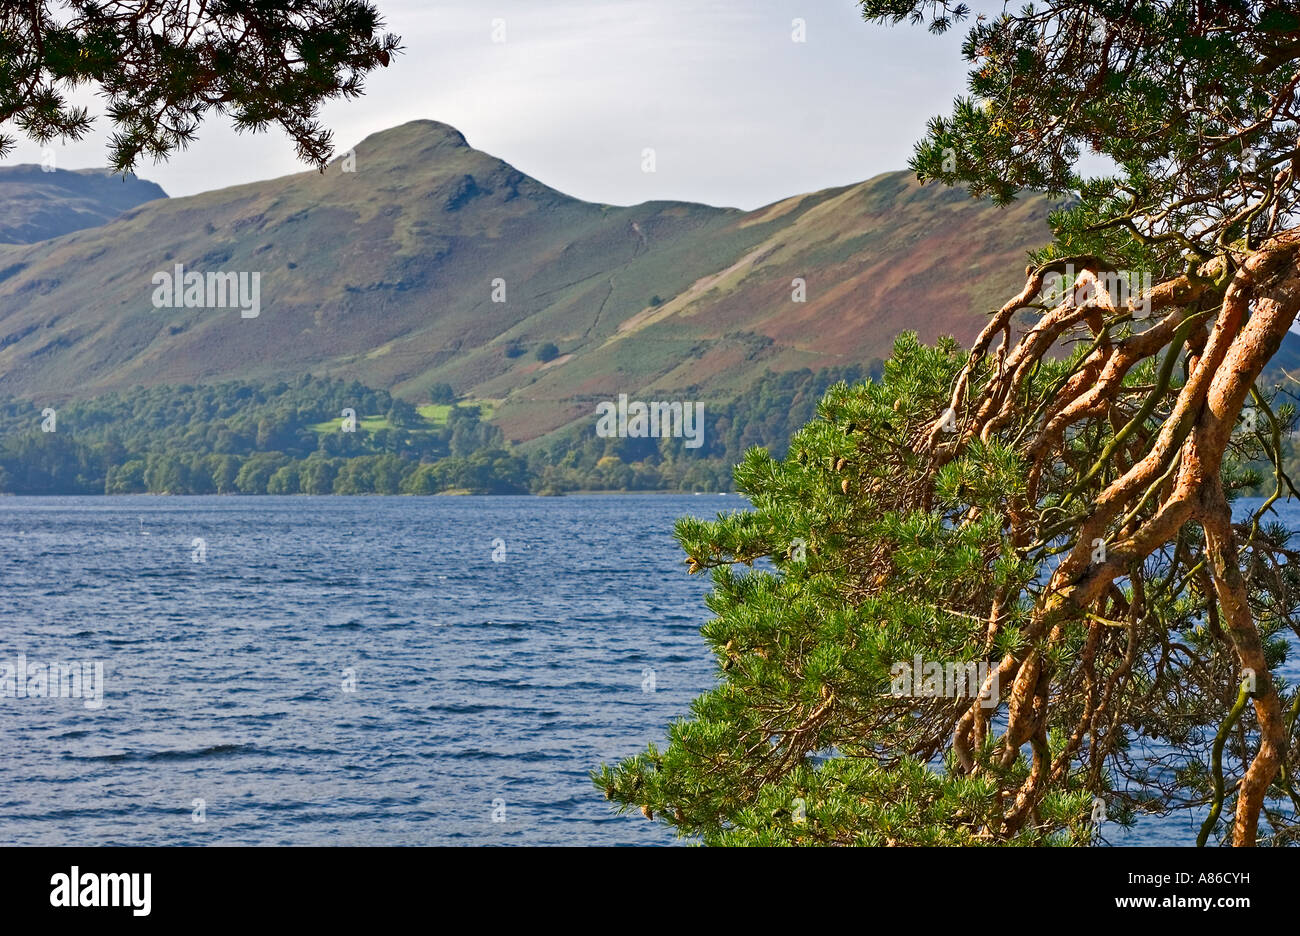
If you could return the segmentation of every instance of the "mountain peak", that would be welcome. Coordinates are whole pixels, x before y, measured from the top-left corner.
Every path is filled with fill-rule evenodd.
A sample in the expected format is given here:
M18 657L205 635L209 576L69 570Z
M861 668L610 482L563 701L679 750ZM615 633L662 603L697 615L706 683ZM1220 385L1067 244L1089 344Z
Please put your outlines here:
M59 248L0 246L0 394L53 400L163 383L208 383L229 379L289 379L308 372L348 378L419 403L444 382L466 399L493 400L493 420L508 441L534 440L591 415L597 402L627 391L724 404L764 374L867 362L884 357L899 330L914 327L927 342L944 333L966 342L983 326L983 311L1014 290L1025 252L1051 238L1044 219L1054 205L1042 195L1027 196L1004 210L973 201L957 190L918 187L905 172L789 198L753 212L661 201L619 208L572 199L469 144L454 126L422 119L371 135L339 155L343 165L161 202L59 243ZM178 265L196 273L257 272L260 316L251 321L218 302L199 315L191 308L155 307L151 278ZM32 213L14 202L15 221Z
M357 150L391 149L408 150L412 148L425 149L446 147L456 149L471 148L463 134L453 126L430 119L418 119L368 135L357 145Z

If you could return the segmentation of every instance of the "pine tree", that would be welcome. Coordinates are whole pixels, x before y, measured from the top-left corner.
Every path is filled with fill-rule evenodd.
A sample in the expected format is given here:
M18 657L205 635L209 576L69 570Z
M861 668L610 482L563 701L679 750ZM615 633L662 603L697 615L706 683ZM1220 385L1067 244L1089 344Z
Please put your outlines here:
M704 635L718 661L720 682L669 729L669 742L592 775L609 799L711 844L1082 844L1096 841L1106 822L1193 808L1205 815L1199 841L1294 843L1300 833L1295 734L1300 693L1278 676L1300 601L1294 534L1268 515L1277 498L1297 493L1282 466L1283 439L1296 428L1295 408L1259 378L1300 309L1300 229L1295 212L1300 169L1300 18L1292 5L1178 0L1061 3L977 17L964 42L972 93L931 124L912 161L915 172L1006 203L1027 187L1070 196L1052 219L1055 241L1030 259L1023 289L994 312L970 350L900 336L879 380L832 388L782 460L752 449L734 474L753 509L676 525L689 572L713 574ZM964 3L864 0L868 20L921 22L940 33L972 15ZM1249 516L1233 518L1229 502L1260 479L1264 464L1271 497ZM1113 162L1111 176L1088 180L1076 168L1085 148ZM957 680L970 663L980 675L978 691Z
M159 160L191 143L203 118L212 110L229 116L237 130L258 132L276 123L295 141L300 159L323 168L332 151L331 134L317 119L320 104L330 99L358 97L363 91L363 77L399 51L398 37L382 33L382 21L374 5L362 0L291 0L275 4L222 0L193 4L179 0L129 0L107 3L97 0L38 1L0 4L0 124L11 122L28 137L42 144L57 138L79 139L91 128L93 117L86 108L69 105L64 91L89 83L107 100L107 113L116 129L110 141L110 166L121 173L132 169L143 154ZM11 153L17 138L0 132L0 159Z

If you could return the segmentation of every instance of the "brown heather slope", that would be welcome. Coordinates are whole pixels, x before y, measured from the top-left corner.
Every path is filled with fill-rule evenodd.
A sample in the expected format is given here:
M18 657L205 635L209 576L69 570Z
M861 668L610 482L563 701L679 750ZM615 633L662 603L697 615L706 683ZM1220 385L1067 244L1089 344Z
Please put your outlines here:
M1032 194L1004 211L938 186L919 187L908 173L890 173L859 184L795 197L752 212L665 201L621 208L584 202L555 191L470 146L453 127L419 120L372 136L356 147L356 172L346 173L338 160L323 174L312 172L140 206L111 223L29 246L0 246L0 395L60 399L143 385L318 374L351 377L419 402L432 384L446 381L467 397L498 401L495 417L512 440L533 439L592 413L595 402L620 393L724 403L765 371L867 362L885 356L895 333L915 328L926 341L949 333L966 342L977 332L985 313L1018 287L1026 251L1047 241L1048 198ZM178 263L193 271L261 272L261 315L244 320L236 309L155 309L151 276ZM544 365L531 352L549 341L562 356ZM792 279L807 281L807 302L792 302ZM492 283L505 280L508 302L492 302Z

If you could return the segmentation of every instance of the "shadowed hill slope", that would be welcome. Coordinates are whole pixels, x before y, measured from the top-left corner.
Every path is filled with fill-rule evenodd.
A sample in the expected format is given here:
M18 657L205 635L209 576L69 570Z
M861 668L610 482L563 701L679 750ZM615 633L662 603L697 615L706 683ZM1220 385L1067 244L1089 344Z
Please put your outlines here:
M909 173L890 173L859 184L803 195L751 212L669 201L615 208L571 198L470 147L455 128L419 120L371 136L326 169L137 207L111 223L33 245L0 246L0 394L55 400L142 385L292 377L303 373L354 378L419 403L436 383L451 383L462 396L495 401L495 419L511 440L536 438L592 414L595 402L622 393L722 404L766 372L867 362L885 356L895 333L915 328L926 341L947 333L966 341L980 328L984 313L1018 288L1026 250L1046 242L1049 199L1032 194L1004 211L970 200L962 191L917 186ZM154 308L152 277L178 264L188 271L260 273L260 316L244 319L235 308ZM543 362L535 351L553 343L559 355ZM806 301L794 302L795 279L805 281Z
M39 165L0 166L0 244L30 244L106 223L126 211L148 201L166 198L166 194L157 184L139 179L133 175L116 175L107 170L45 171Z

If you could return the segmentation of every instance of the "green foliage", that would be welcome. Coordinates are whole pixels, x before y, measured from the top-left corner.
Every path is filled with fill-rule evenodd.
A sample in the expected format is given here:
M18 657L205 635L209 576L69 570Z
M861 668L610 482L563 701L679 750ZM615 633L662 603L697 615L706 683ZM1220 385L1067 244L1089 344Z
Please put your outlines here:
M818 402L826 388L839 381L859 379L868 371L858 365L814 371L806 369L776 373L766 372L742 394L721 406L705 406L703 443L698 449L687 449L682 438L599 438L590 422L533 448L529 460L539 488L552 492L583 490L657 490L724 491L732 489L731 469L751 447L761 447L783 456L792 436L815 414Z
M593 774L609 799L713 844L1087 844L1096 837L1088 813L1093 797L1105 797L1112 819L1211 805L1201 837L1226 836L1224 796L1238 798L1233 842L1253 845L1264 821L1275 844L1294 843L1300 815L1294 735L1300 695L1277 677L1300 600L1292 532L1264 521L1267 506L1292 488L1280 449L1296 418L1273 394L1249 388L1254 423L1228 435L1244 395L1294 316L1295 222L1300 190L1295 161L1300 14L1285 4L1180 0L1069 0L978 14L963 43L971 92L930 125L911 162L915 172L1006 204L1026 189L1073 196L1052 218L1056 241L1032 256L1025 293L999 310L968 356L943 340L933 349L902 335L880 381L833 387L784 460L753 449L735 471L755 510L677 524L690 572L713 571L705 636L719 662L721 682L669 729L670 743ZM973 15L968 5L940 0L860 0L868 20L923 23L938 34ZM1272 470L1271 499L1246 522L1233 524L1225 500L1260 482L1265 458ZM1165 291L1153 324L1115 284L1143 272ZM986 665L979 698L944 687L942 660L951 676ZM1085 148L1115 164L1113 177L1085 180L1077 169ZM1047 299L1042 284L1047 272L1065 273L1068 296ZM1235 759L1241 783L1225 775L1224 746ZM1076 291L1071 272L1087 271L1088 296Z
M973 754L983 771L953 770L950 748L954 722L972 701L952 694L923 698L895 691L899 663L916 659L994 666L1004 654L1023 649L1034 597L1053 561L1050 551L1008 541L1009 507L1026 493L1027 466L1017 448L998 437L974 442L927 481L929 459L917 445L968 357L951 339L927 348L910 332L899 337L878 381L830 386L812 421L794 436L784 460L753 447L735 470L736 486L749 497L753 509L678 521L676 533L692 573L711 570L713 583L703 635L717 660L720 684L692 703L690 717L669 725L667 749L655 747L592 775L620 812L636 809L710 845L857 845L1088 844L1097 836L1090 817L1095 795L1107 794L1111 821L1127 825L1138 811L1167 811L1172 803L1149 787L1155 763L1130 750L1124 731L1139 731L1170 746L1161 754L1205 789L1206 731L1222 705L1220 688L1231 683L1234 660L1204 628L1205 596L1192 596L1161 609L1163 628L1189 644L1201 663L1188 667L1170 662L1165 637L1144 634L1135 648L1140 675L1125 692L1118 746L1129 793L1109 792L1110 776L1079 760L1037 808L1033 820L1005 835L1000 831L1005 794L1029 776L1024 754L1003 761L990 743ZM1019 420L1031 425L1035 408L1077 364L1079 355L1043 363ZM1067 678L1075 679L1090 629L1076 625L1050 661ZM1080 713L1078 698L1054 710L1049 744L1057 751ZM1279 616L1262 615L1261 626L1277 663L1284 659ZM1287 586L1260 585L1260 601L1280 600L1300 595L1299 580ZM996 640L988 642L989 609L999 596L1017 596L1003 608ZM1072 445L1080 460L1106 440L1080 437ZM1236 451L1242 460L1259 454L1244 436ZM1106 646L1124 647L1122 633L1102 633ZM1139 387L1153 379L1149 366L1131 376ZM1291 534L1276 528L1269 533L1283 549ZM1060 502L1063 477L1046 500ZM1236 477L1239 459L1224 470Z
M754 510L724 514L711 522L683 517L675 530L693 571L712 569L714 589L706 601L714 616L701 630L719 662L723 684L692 704L692 719L671 725L669 749L649 752L594 774L597 784L624 809L640 806L713 844L975 844L992 839L989 782L930 770L924 758L878 752L914 750L928 720L915 714L915 701L891 695L891 669L898 660L974 660L979 654L983 623L966 612L994 581L1026 586L1036 575L1035 566L1010 560L1001 533L1005 483L1018 484L1015 455L995 445L982 446L951 466L940 486L946 489L931 512L901 510L901 491L924 467L922 459L900 444L907 431L943 405L943 394L965 359L951 339L927 349L910 333L901 336L879 382L833 385L812 421L794 437L784 460L753 447L735 471L737 486L750 497ZM1020 836L1026 843L1078 839L1077 812ZM977 523L958 525L951 520L978 504L985 512ZM795 798L806 802L806 819L791 818ZM771 561L773 570L733 571L763 560ZM961 701L943 698L937 704L950 710Z
M970 95L958 99L950 116L933 118L910 163L921 179L966 184L972 193L1005 204L1027 189L1074 194L1075 204L1052 217L1057 241L1045 256L1096 255L1121 268L1156 272L1156 279L1184 270L1189 257L1204 260L1227 245L1254 245L1295 206L1298 179L1274 177L1293 160L1298 105L1291 83L1300 52L1294 40L1300 12L1290 6L1246 0L1208 4L1187 0L1077 0L980 15L970 27L961 49L968 63ZM929 20L931 31L942 32L971 16L966 4L926 0L859 0L866 19L889 23ZM1083 152L1105 156L1117 167L1113 176L1089 179L1077 173L1077 161Z
M431 403L436 406L453 405L457 402L457 395L454 389L450 384L443 382L433 384L430 388L428 395Z
M374 5L360 0L295 0L274 4L219 0L195 6L177 1L107 3L78 0L56 3L43 1L0 6L0 123L11 122L29 138L43 143L58 137L80 139L90 130L93 120L87 109L69 104L63 89L93 84L103 96L115 130L110 141L110 164L117 172L130 170L143 154L158 160L193 141L202 119L212 110L229 116L237 130L258 132L277 124L296 142L299 158L323 167L332 150L330 135L317 120L320 104L336 98L355 98L362 93L364 76L399 51L397 36L382 34L382 21ZM15 137L0 134L0 159L11 151Z
M356 382L310 377L266 383L239 381L199 386L139 388L59 405L56 433L40 432L41 408L24 399L0 402L0 492L27 494L151 493L336 494L433 494L451 490L481 493L560 492L582 490L729 490L730 468L753 445L783 453L791 435L813 414L820 395L831 382L863 373L860 367L817 372L807 370L764 375L749 391L721 408L707 410L702 449L685 449L682 439L599 439L592 422L526 454L508 449L487 405L468 401L417 408L408 402ZM340 432L344 408L359 414L356 432ZM455 397L449 385L439 398Z
M500 430L483 419L479 407L452 407L441 421L425 420L411 404L358 383L309 377L266 384L243 381L204 386L142 388L69 403L58 408L57 430L41 432L41 409L28 401L0 403L0 491L19 494L156 493L189 494L396 494L424 462L440 465L437 484L417 492L433 494L452 489L484 493L519 493L528 489L527 467L522 457L503 451ZM361 413L384 413L383 418L361 420L356 432L341 432L341 414L346 407Z

